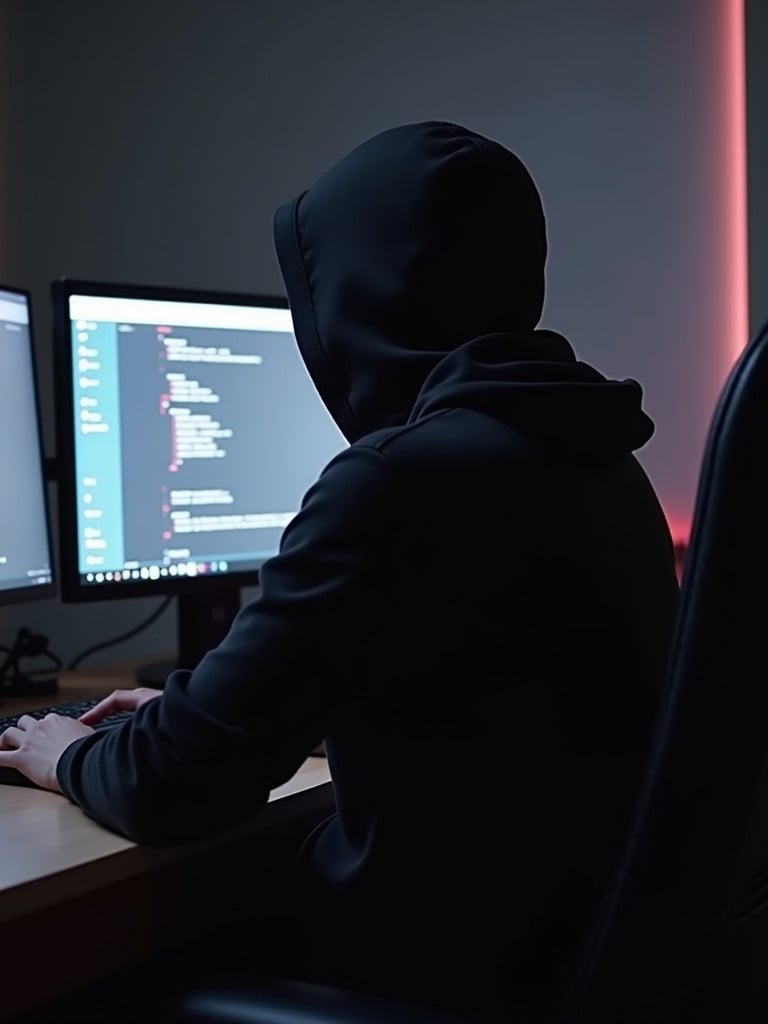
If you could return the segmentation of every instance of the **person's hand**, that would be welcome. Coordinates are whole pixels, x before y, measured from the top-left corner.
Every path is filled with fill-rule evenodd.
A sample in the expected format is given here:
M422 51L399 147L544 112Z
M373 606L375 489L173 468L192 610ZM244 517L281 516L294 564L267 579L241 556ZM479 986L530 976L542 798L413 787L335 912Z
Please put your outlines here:
M51 713L39 720L29 715L22 715L15 726L8 728L0 736L0 765L14 768L40 787L54 791L61 792L56 776L56 767L63 752L73 742L92 733L93 729L74 718Z
M94 725L105 718L122 711L134 711L144 703L161 695L162 691L144 687L138 687L130 690L116 690L82 715L79 721L86 725Z

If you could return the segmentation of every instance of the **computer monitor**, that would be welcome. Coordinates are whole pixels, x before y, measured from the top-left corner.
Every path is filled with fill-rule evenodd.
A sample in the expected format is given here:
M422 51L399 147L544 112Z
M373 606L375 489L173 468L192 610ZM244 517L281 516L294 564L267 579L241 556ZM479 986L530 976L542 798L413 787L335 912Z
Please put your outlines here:
M39 414L30 296L25 290L0 286L0 485L3 495L0 505L0 604L14 604L29 600L55 596L55 586L47 501L47 493Z
M177 662L141 669L140 681L160 686L172 667L192 668L223 637L240 605L242 587L257 584L259 567L278 550L282 532L298 509L304 492L346 442L320 399L299 355L287 302L282 298L156 287L62 280L52 285L56 362L59 501L61 531L60 588L64 601L88 601L151 595L177 594L178 638Z

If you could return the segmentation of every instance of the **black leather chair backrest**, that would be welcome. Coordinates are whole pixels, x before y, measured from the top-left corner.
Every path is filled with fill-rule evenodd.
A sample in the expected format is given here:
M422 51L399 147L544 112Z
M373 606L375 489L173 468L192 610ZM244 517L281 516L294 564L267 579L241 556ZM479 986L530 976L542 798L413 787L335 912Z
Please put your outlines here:
M646 778L629 842L595 928L591 948L560 1018L563 1024L659 1024L686 1019L683 1006L717 968L718 952L728 930L728 915L739 873L741 855L752 817L768 746L768 324L744 350L724 387L711 424L700 474L690 545L682 578L681 602L664 698Z

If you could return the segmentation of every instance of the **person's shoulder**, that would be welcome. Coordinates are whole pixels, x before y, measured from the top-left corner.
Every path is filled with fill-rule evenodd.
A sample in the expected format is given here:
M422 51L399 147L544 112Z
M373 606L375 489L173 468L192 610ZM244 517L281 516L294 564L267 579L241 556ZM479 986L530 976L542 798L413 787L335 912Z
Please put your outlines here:
M419 448L426 444L437 445L451 436L457 431L466 430L466 423L463 428L460 423L473 414L468 410L458 408L441 410L402 425L381 429L363 436L351 447L372 449L384 456L397 456Z
M466 460L473 461L489 453L498 454L502 449L513 462L531 460L534 448L525 436L500 419L470 408L454 407L439 410L401 426L380 430L363 437L354 445L376 451L391 463L422 463L426 460L436 465L446 460L454 466Z

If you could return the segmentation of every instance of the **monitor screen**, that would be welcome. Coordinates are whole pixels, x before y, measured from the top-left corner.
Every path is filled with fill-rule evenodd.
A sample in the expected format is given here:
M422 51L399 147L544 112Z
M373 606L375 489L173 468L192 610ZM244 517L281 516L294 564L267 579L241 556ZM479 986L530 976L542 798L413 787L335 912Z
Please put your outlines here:
M61 281L54 284L54 312L60 368L60 431L65 440L59 465L67 543L62 545L62 589L70 600L196 588L209 578L237 577L243 584L256 581L259 566L277 551L282 532L298 509L303 495L329 460L347 444L319 397L299 355L287 302L281 299Z
M29 294L22 291L0 287L0 477L3 499L0 503L0 603L9 603L52 595L54 589L45 479L38 409Z

